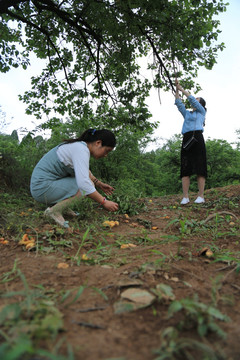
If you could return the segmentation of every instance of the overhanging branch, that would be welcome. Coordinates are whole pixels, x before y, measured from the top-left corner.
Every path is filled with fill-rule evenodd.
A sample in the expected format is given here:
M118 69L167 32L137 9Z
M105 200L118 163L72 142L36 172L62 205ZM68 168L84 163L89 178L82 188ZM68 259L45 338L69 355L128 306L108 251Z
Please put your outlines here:
M8 8L13 7L11 6L17 7L17 5L23 2L30 1L28 0L0 0L0 14L3 14L7 12Z
M175 93L175 88L173 84L170 76L168 71L159 54L156 48L154 43L151 38L147 33L143 34L145 35L149 42L153 50L154 54L158 60L158 61L162 70L163 67L165 73L166 73L168 80L172 89L173 93Z
M69 81L66 68L63 62L60 54L57 48L53 42L52 41L49 33L43 28L38 26L32 22L14 13L13 13L9 10L7 10L7 14L21 21L29 26L34 28L40 32L44 35L45 35L48 41L54 49L55 50L60 61L62 65L66 80L71 90L72 90L72 87L70 82Z

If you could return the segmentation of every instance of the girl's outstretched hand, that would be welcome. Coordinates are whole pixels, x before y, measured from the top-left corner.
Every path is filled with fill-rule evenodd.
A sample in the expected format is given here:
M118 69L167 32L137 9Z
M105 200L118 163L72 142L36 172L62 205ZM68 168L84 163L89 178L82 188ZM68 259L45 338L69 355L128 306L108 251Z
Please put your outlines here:
M115 189L110 185L106 184L102 182L100 182L97 184L98 188L99 188L107 195L112 195L112 194Z
M179 83L177 78L175 81L177 90L178 90L182 91L183 89L181 85Z
M109 211L114 212L118 210L118 204L112 201L106 200L105 201L103 205L104 208Z

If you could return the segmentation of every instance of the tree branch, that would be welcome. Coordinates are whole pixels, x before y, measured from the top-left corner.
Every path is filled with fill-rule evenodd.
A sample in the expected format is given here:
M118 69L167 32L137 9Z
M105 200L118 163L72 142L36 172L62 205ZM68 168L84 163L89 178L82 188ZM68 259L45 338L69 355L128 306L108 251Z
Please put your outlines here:
M66 23L73 27L86 33L92 36L97 42L101 42L102 40L101 36L94 31L93 30L83 19L80 20L78 16L75 20L71 19L68 12L65 11L60 9L60 7L57 7L53 1L51 0L46 0L42 1L36 0L32 0L33 3L37 9L49 11L55 14ZM84 28L80 26L79 26L78 22L79 22L86 27Z
M162 76L162 70L163 68L166 74L170 85L172 89L173 93L175 93L175 88L170 77L169 73L160 56L157 50L153 41L146 31L145 32L139 24L137 25L142 34L146 37L151 46L153 50L153 52L157 59L159 63L160 67L161 74ZM128 4L128 13L133 20L134 20L135 16Z
M43 34L47 37L47 41L49 42L56 52L59 59L62 65L66 80L69 86L70 90L72 90L72 87L70 81L69 81L66 68L62 60L62 58L58 50L58 49L52 41L50 37L50 34L46 30L41 27L38 26L25 18L22 17L14 13L13 13L9 10L7 10L6 13L11 16L21 21L29 26L34 28Z
M13 6L15 7L20 3L25 2L30 0L0 0L0 14L3 14L7 12L8 8Z
M40 1L32 0L37 9L42 10L47 10L52 12L56 14L66 23L77 30L80 34L80 35L83 40L83 42L87 48L92 59L96 66L96 75L100 89L101 92L104 92L102 88L100 78L102 79L105 84L106 90L107 88L106 94L111 97L111 95L106 84L104 80L104 76L102 74L100 64L100 58L99 56L95 57L94 53L92 51L91 47L86 38L85 33L91 35L98 44L98 51L100 48L100 46L102 42L102 37L97 34L91 29L87 23L82 20L81 21L82 24L86 26L86 28L84 28L78 25L79 19L78 17L75 22L70 18L68 13L56 7L54 3L50 0L44 0L44 2L45 6L40 5Z
M149 42L152 48L154 53L157 58L160 65L161 70L162 72L162 68L163 68L167 76L169 82L172 89L173 93L175 93L175 88L170 77L169 73L162 60L154 44L154 43L151 38L147 33L143 34L145 35ZM143 30L141 29L140 29L141 31Z

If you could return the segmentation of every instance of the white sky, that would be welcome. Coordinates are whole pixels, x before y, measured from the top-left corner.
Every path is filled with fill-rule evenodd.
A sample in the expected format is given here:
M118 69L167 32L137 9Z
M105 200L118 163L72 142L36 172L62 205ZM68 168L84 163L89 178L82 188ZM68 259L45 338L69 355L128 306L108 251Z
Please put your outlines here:
M218 43L224 42L226 47L223 52L219 53L217 63L211 71L204 69L200 69L197 81L202 87L202 91L195 95L202 96L206 101L208 110L206 120L206 125L204 133L205 139L222 139L231 143L237 141L237 137L235 131L240 128L240 117L237 104L240 100L238 97L240 76L240 28L239 24L240 12L240 0L229 0L230 5L227 8L227 12L221 14L218 18L221 22L220 29L222 32L219 36ZM9 134L16 129L20 136L21 132L20 129L25 128L31 130L41 123L33 117L25 114L25 105L18 100L18 94L22 94L31 88L31 77L39 73L39 61L37 60L25 71L21 69L12 69L6 74L0 73L0 100L1 110L6 113L6 120L10 123L4 132ZM174 98L173 94L161 92L161 105L159 102L157 90L153 90L148 102L150 111L153 115L153 120L157 120L161 122L155 134L160 139L152 144L151 148L156 148L160 146L162 142L181 132L183 118L174 105Z

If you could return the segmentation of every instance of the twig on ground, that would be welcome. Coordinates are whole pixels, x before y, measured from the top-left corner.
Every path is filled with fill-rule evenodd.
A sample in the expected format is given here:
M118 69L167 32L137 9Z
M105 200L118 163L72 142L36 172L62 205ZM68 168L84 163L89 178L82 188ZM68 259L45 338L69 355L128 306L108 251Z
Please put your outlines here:
M226 214L232 216L236 219L238 220L238 217L234 214L230 212L226 211L222 211L220 212L216 212L218 213L210 214L205 220L204 219L202 223L205 223L215 217L216 217L216 215Z
M236 266L227 273L222 280L222 283L224 283L229 275L235 271L238 267L238 265Z
M91 328L98 329L106 329L106 327L104 326L94 324L80 321L77 321L73 320L72 322L73 324L77 324L77 325Z
M203 281L203 279L192 273L190 273L190 272L183 269L176 267L178 266L172 265L171 266L171 267L177 270L185 273L192 276L197 279L201 281Z
M79 309L75 311L80 312L81 312L81 313L94 311L103 310L104 310L108 307L106 306L98 306L100 307L89 308L83 309Z

